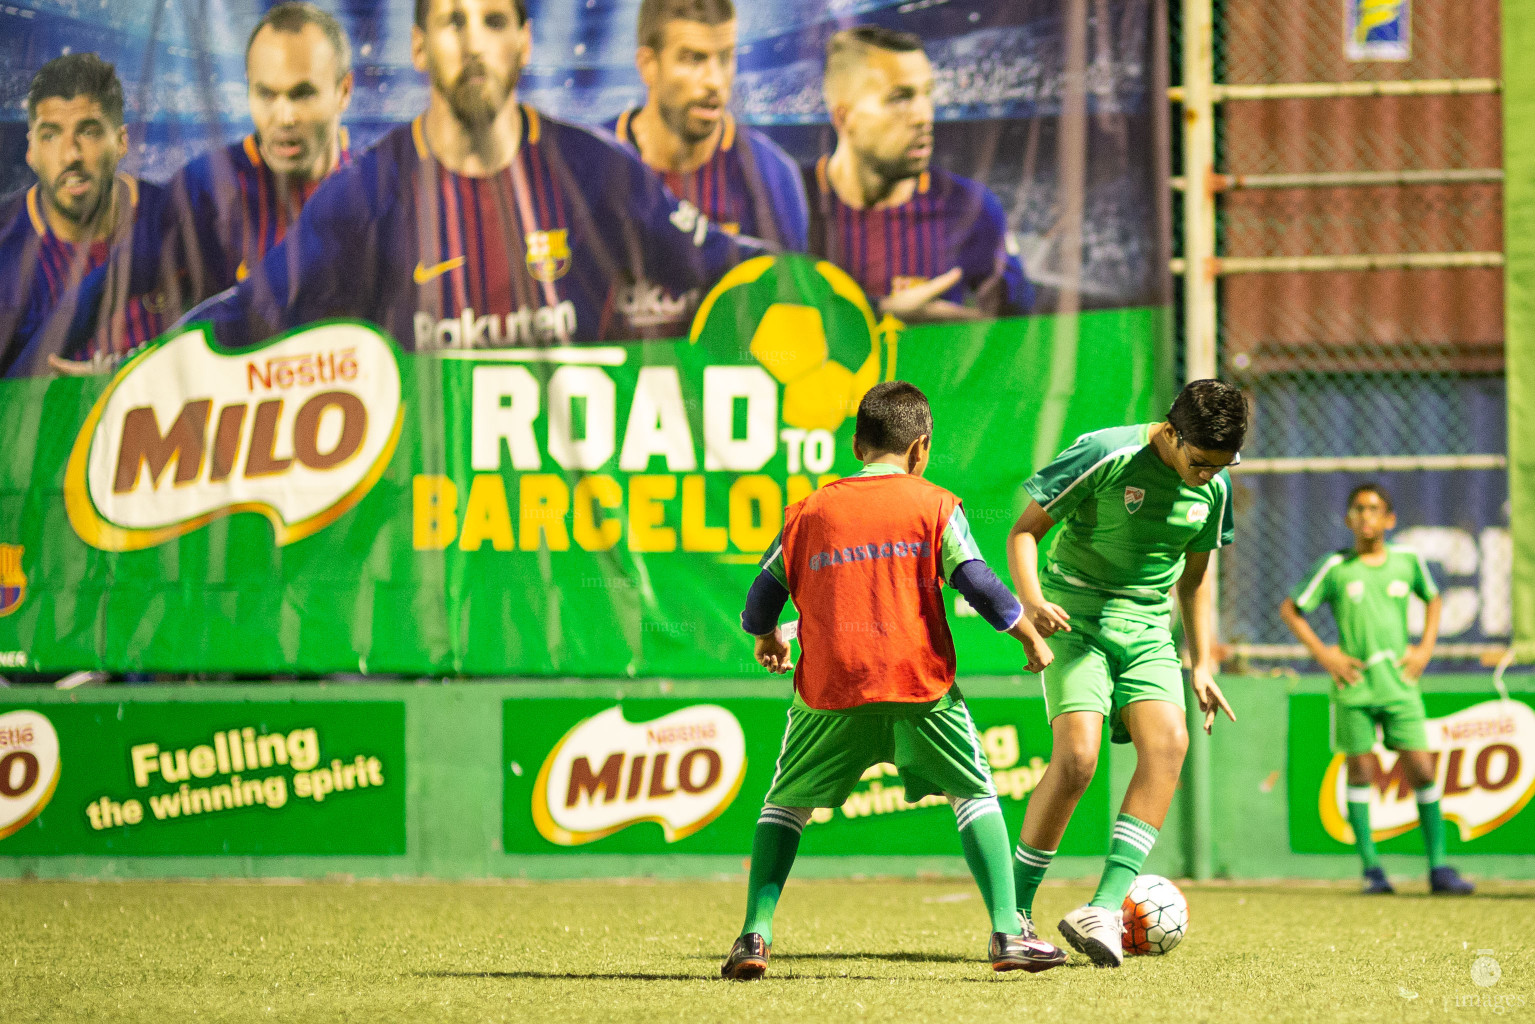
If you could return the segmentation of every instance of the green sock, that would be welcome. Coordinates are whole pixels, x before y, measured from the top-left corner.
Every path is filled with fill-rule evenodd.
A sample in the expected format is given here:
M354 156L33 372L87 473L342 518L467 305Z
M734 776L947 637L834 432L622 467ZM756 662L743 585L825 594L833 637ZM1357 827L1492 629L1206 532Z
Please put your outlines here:
M1369 810L1370 786L1359 787L1349 786L1347 790L1348 819L1355 836L1355 845L1366 871L1376 868L1380 866L1372 835Z
M1012 872L1009 867L1009 836L997 797L976 799L952 799L965 859L980 890L990 918L992 931L1018 935Z
M1436 783L1416 791L1419 821L1423 832L1430 868L1436 868L1444 865L1446 858L1446 832L1440 804L1440 790Z
M1120 908L1154 843L1158 834L1158 829L1128 814L1121 813L1116 820L1113 830L1109 854L1098 888L1090 902L1092 906L1116 910Z
M766 943L772 943L772 918L783 887L788 877L796 855L802 829L810 814L810 808L784 808L769 804L764 806L756 828L752 850L746 915L741 934L760 933Z
M1021 837L1015 852L1013 870L1017 909L1032 920L1032 907L1034 898L1056 851L1036 849L1023 842Z

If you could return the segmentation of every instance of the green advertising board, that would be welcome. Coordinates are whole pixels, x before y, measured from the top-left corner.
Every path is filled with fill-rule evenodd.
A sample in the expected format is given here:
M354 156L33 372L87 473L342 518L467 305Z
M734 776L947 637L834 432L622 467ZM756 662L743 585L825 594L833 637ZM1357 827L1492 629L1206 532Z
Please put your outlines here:
M405 705L397 701L297 700L278 703L209 700L138 702L127 696L115 703L5 703L0 712L0 854L9 857L103 856L126 857L403 855L406 851Z
M1535 791L1535 695L1517 694L1506 700L1473 693L1425 693L1430 748L1438 775L1450 854L1528 854L1535 849L1535 811L1527 807ZM1355 836L1347 821L1344 756L1332 752L1330 738L1330 698L1324 694L1295 694L1289 698L1288 771L1290 849L1298 853L1350 853ZM1371 826L1378 848L1385 853L1422 853L1415 797L1394 755L1378 745L1374 753L1379 767L1371 798Z
M787 255L742 263L705 300L687 339L548 349L455 349L408 354L372 325L342 320L313 324L248 350L224 350L201 328L166 336L110 376L0 380L0 670L237 673L737 677L757 671L738 621L744 595L789 503L858 468L851 451L852 415L864 390L881 379L906 378L927 392L935 416L931 479L961 495L982 551L1000 565L1007 530L1026 502L1022 480L1082 431L1155 418L1167 313L1151 307L913 327L878 321L856 286L831 265ZM963 673L1013 673L1018 652L975 617L955 617Z
M771 783L785 727L788 702L781 699L727 698L708 700L645 697L637 699L557 698L541 701L538 715L530 715L526 701L510 699L503 703L504 770L503 847L508 854L749 854L758 814ZM959 851L953 811L941 796L908 803L893 765L874 765L842 807L817 809L804 835L801 852L809 856L946 855ZM1017 834L1029 796L1049 763L1050 737L1042 697L986 697L967 700L992 770L1010 832ZM1059 850L1064 856L1104 854L1108 846L1110 781L1107 768L1098 772L1081 801Z

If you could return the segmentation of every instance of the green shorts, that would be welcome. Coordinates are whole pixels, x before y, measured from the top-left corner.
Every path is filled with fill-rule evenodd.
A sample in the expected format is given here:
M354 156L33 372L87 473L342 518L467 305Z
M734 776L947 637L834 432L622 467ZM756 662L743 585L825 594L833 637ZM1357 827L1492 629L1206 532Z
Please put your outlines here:
M868 768L881 763L894 763L904 784L907 803L936 794L978 799L997 795L991 773L967 707L961 699L949 707L915 715L855 714L820 711L796 703L789 710L788 722L767 803L796 808L841 807Z
M1063 606L1071 616L1071 632L1057 632L1047 640L1055 657L1042 675L1048 721L1064 712L1091 711L1103 714L1111 726L1111 741L1122 744L1131 740L1119 716L1126 705L1145 700L1167 701L1182 710L1185 706L1183 671L1166 614L1134 607L1135 602L1094 599L1046 587L1046 599Z
M1379 737L1386 748L1393 751L1419 751L1428 749L1425 708L1421 696L1414 696L1383 705L1351 706L1332 701L1332 740L1334 750L1349 756L1364 754L1373 748Z

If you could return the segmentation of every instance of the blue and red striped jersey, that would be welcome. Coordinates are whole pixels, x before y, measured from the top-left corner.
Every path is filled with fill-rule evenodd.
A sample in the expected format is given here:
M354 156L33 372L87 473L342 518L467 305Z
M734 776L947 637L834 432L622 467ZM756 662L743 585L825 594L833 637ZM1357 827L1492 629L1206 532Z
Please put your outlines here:
M1006 217L997 197L981 183L933 167L919 176L913 197L899 206L856 209L841 200L827 178L827 157L823 156L804 174L811 212L810 253L826 258L848 272L874 301L959 267L963 275L961 283L942 297L958 303L973 295L978 308L991 315L1004 316L1025 314L1032 305L1033 290L1017 257L1006 248Z
M162 188L119 173L115 185L120 211L112 236L82 245L62 240L53 231L44 214L37 184L0 206L0 306L0 377L27 376L49 373L47 357L52 354L79 360L128 352L162 332L175 303L161 291L146 288L141 295L131 295L128 286L135 254L145 250L144 240L160 226L168 193ZM82 345L68 346L69 326L80 298L79 285L89 275L101 283L91 301L111 301L111 313Z
M682 333L703 292L733 264L762 250L753 239L736 239L712 226L691 204L678 202L634 153L608 136L523 108L523 143L505 171L479 179L444 169L428 151L422 118L394 129L350 165L330 176L304 207L297 223L244 282L189 314L188 320L209 320L225 346L253 345L282 330L327 317L356 317L377 323L408 350L492 347L673 337Z
M791 158L761 132L737 124L733 116L725 115L720 140L710 158L689 174L658 170L664 183L678 199L689 201L726 232L757 237L780 249L801 252L807 247L808 210L801 173ZM607 126L622 142L637 148L631 125L636 110L630 108Z
M206 152L186 165L167 185L178 203L184 204L192 237L183 258L192 281L194 302L235 285L282 239L320 183L286 184L264 163L254 133L233 144ZM342 128L337 168L351 162L348 134Z

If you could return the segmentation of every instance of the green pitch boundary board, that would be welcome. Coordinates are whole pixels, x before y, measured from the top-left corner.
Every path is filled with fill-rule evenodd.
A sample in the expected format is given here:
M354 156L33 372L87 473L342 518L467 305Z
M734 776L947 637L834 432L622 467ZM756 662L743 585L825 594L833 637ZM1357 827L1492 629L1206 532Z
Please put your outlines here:
M151 878L155 877L450 878L705 877L742 874L760 802L771 779L790 691L783 680L756 683L571 681L563 682L277 683L0 690L0 877ZM1324 680L1225 679L1241 721L1219 725L1212 747L1213 867L1217 876L1350 878L1358 867L1347 852L1302 853L1291 850L1289 777L1329 758L1325 749L1292 768L1288 732L1296 697L1325 692ZM807 828L798 877L964 875L951 810L939 801L906 804L899 776L874 768L842 808L826 810ZM1038 681L987 677L962 682L1013 831L1050 755ZM1058 878L1082 878L1098 872L1113 813L1133 766L1133 753L1119 747L1107 753L1052 872ZM1182 800L1176 801L1147 870L1181 876L1190 857ZM1535 856L1469 855L1457 862L1483 876L1535 877ZM1434 679L1434 690L1491 697L1485 676ZM1415 858L1404 852L1388 862L1393 871L1416 872ZM1483 773L1502 777L1503 761Z

